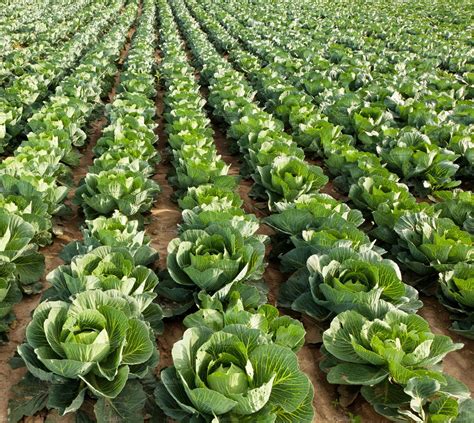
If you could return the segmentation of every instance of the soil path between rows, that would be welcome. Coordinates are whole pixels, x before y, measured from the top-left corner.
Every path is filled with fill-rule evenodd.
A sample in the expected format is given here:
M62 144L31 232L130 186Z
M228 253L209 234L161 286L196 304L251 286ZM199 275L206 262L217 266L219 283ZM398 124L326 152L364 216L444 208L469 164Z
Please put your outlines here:
M167 177L172 169L170 153L168 147L168 137L165 130L164 103L165 90L162 84L157 84L157 93L155 101L156 109L156 120L158 125L156 132L158 137L157 146L161 159L157 166L156 173L153 178L161 186L161 192L151 212L151 220L147 229L152 240L151 244L159 253L159 269L164 270L166 267L167 247L170 241L178 236L178 224L181 223L181 211L177 204L173 199L173 188L169 183ZM163 334L158 337L157 341L160 354L160 360L154 374L159 375L160 371L164 368L172 365L171 351L173 346L181 337L184 331L181 317L165 319ZM158 64L161 60L161 52L158 48L156 52L156 58Z

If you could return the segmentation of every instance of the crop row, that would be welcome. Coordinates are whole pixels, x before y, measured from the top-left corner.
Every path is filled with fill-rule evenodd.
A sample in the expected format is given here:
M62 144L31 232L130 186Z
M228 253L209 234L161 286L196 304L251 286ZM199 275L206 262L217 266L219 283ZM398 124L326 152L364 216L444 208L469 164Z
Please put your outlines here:
M372 153L358 151L344 136L340 136L340 129L322 118L311 104L305 101L306 96L279 76L283 72L268 66L262 69L259 60L236 47L231 49L230 57L240 70L245 68L253 85L258 91L266 105L273 113L287 123L296 141L303 138L313 143L319 139L319 147L327 168L342 191L348 194L354 205L363 212L373 228L369 233L400 262L405 269L416 273L415 281L420 282L437 273L440 283L439 298L453 312L456 319L454 329L467 336L472 337L469 294L472 290L467 283L455 285L453 277L467 281L472 277L473 267L472 218L474 197L470 191L438 191L437 195L440 200L436 205L417 201L404 184L398 182L398 176L386 170L381 161ZM201 14L212 39L223 49L217 40L223 40L226 45L236 42L215 21ZM301 229L311 229L315 225L301 218L289 233L301 247ZM291 255L299 267L304 266L306 255L298 257L298 252ZM284 229L276 223L276 228L288 233L288 225ZM279 54L269 47L270 56ZM305 110L304 118L299 111ZM285 223L291 220L288 214ZM295 270L294 266L285 270ZM466 230L459 230L459 225Z
M157 258L157 253L150 245L150 239L142 229L142 214L148 211L160 188L150 179L159 158L155 150L154 95L155 10L153 1L144 1L134 36L122 71L115 99L105 107L109 123L93 148L95 159L75 193L74 202L81 207L87 220L82 228L83 240L70 242L60 254L65 263L46 276L52 287L46 291L27 328L26 341L19 348L19 352L34 379L31 383L47 392L44 400L39 402L28 412L32 414L46 407L63 414L78 411L86 398L98 398L94 408L97 421L110 421L126 414L134 415L133 401L143 405L145 395L140 385L128 380L144 377L157 363L158 355L154 334L162 331L162 309L153 302L158 278L150 267ZM110 92L110 79L116 71L115 65L126 36L137 16L138 2L131 2L124 10L119 22L97 48L100 55L102 67L96 67L88 79L87 93L93 100L101 91Z
M236 140L259 190L264 189L269 199L270 211L284 211L279 215L271 215L267 221L277 221L289 208L304 212L307 205L320 213L310 218L319 224L304 233L311 248L302 253L309 254L307 267L296 273L282 289L283 302L320 320L331 320L330 327L323 335L323 351L325 358L321 366L328 374L328 380L333 383L362 386L361 393L379 413L396 419L408 414L411 418L424 419L426 415L434 416L452 413L450 419L458 414L458 403L469 406L467 389L445 374L439 372L438 364L446 353L460 348L447 337L435 335L430 331L428 323L413 313L419 306L414 289L402 283L400 270L394 262L380 256L380 249L368 240L365 234L357 229L358 213L344 208L342 204L316 193L322 184L310 184L315 179L307 176L315 167L285 153L290 148L298 150L292 138L282 134L282 123L260 109L253 101L254 92L243 76L231 68L222 56L218 54L182 2L172 1L175 15L201 69L201 76L209 85L209 101L216 115L228 125L228 134ZM302 162L302 167L278 169L281 159L278 147L268 165L252 168L252 148L261 153L260 143L267 141L271 146L282 145L281 138L288 140L283 148L285 162ZM300 224L304 228L307 212L303 219L297 220L293 216L278 222L284 225ZM413 401L419 389L432 386L423 393L422 407L413 407ZM277 189L286 184L292 188L304 186L305 196L292 196L291 189ZM422 360L418 353L421 348L426 352ZM308 247L303 241L295 247ZM392 290L398 284L398 297ZM344 227L345 236L338 237ZM401 341L397 344L392 344L395 338ZM449 410L442 408L449 402ZM417 342L411 337L416 332ZM205 19L197 13L198 20ZM352 222L344 222L349 216Z
M36 131L34 115L41 112L43 101L53 94L49 92L58 84L77 63L78 59L96 42L98 38L109 27L111 14L119 11L122 4L120 1L115 1L105 8L100 3L96 3L89 11L94 18L78 33L69 41L64 44L59 50L55 50L52 54L32 67L31 71L25 73L14 80L12 84L3 89L0 104L0 148L2 152L10 143L15 144L16 139L29 129ZM61 95L57 89L53 95Z
M455 331L472 337L472 312L469 305L474 255L472 236L472 194L467 191L436 191L457 186L455 156L434 144L431 163L412 178L389 162L391 146L374 136L386 122L372 125L378 111L355 109L354 116L339 122L330 112L345 108L346 94L360 95L369 82L383 80L384 58L377 62L373 76L363 62L363 72L354 74L343 47L329 48L329 59L310 53L314 32L305 30L312 20L302 18L302 27L290 25L297 47L286 53L289 38L276 33L286 27L268 22L269 30L264 36L256 15L246 27L245 11L228 14L236 4L223 5L223 13L214 2L189 0L114 1L112 10L118 12L107 33L93 30L106 27L111 12L104 9L100 25L91 21L86 43L77 35L57 52L70 64L56 67L53 73L21 75L9 88L36 77L42 82L28 93L36 97L30 105L19 95L18 122L28 120L29 133L15 153L0 165L1 204L0 221L4 247L0 295L0 315L6 331L12 306L23 292L35 292L45 263L36 248L51 242L52 216L67 213L65 202L72 179L70 167L78 165L78 150L87 140L86 128L108 92L110 103L104 108L108 123L93 148L94 160L77 189L73 200L85 217L81 239L70 242L59 255L65 263L48 274L49 285L26 330L26 340L17 349L29 372L19 385L9 410L12 422L46 408L64 415L75 411L77 420L90 420L92 408L97 422L164 420L203 422L313 422L318 399L308 376L300 369L297 354L306 342L304 325L268 304L264 275L269 237L260 233L260 220L245 211L239 192L240 178L229 174L230 165L218 154L213 124L226 128L234 152L242 155L240 175L253 180L251 195L267 202L265 223L274 229L271 249L284 271L293 273L280 289L279 305L305 315L324 327L321 366L331 384L346 385L364 397L380 415L399 421L464 421L474 407L467 386L442 371L442 361L447 354L463 347L448 336L433 334L427 321L416 313L422 305L417 290L403 279L398 263L425 278L439 275L440 299L456 313ZM183 215L176 238L169 243L165 270L158 276L154 265L159 256L146 232L149 214L161 189L153 179L158 164L156 101L158 79L164 88L164 122L172 171L167 177ZM154 374L159 358L157 343L165 327L163 318L182 315L186 329L171 351L172 365L161 370L158 382ZM426 125L406 129L396 106L390 110L395 123L382 128L385 137L427 140ZM323 192L329 180L322 168L311 163L315 152L357 209ZM448 121L465 120L463 101L469 101L469 92L458 87L447 110ZM439 196L439 203L418 202L408 189L413 185ZM82 51L95 42L72 73L63 78L81 54L73 45ZM41 107L37 102L59 81L57 89ZM373 127L351 127L366 117ZM284 13L299 13L307 7L303 3ZM156 58L158 16L160 59ZM304 79L307 72L316 78L312 85ZM458 60L455 72L468 72ZM264 4L255 8L274 16ZM5 126L13 135L15 122ZM378 159L378 146L387 150ZM309 93L323 84L325 91ZM381 106L363 103L367 110ZM317 73L325 62L328 72ZM307 66L300 57L312 58Z
M113 62L117 57L120 44L124 39L134 13L133 4L120 15L114 28L84 57L74 73L62 81L56 90L56 95L51 97L30 119L29 124L32 130L27 134L27 138L15 152L14 156L6 158L0 165L1 202L2 226L2 263L4 267L0 300L2 307L2 336L12 317L11 308L21 297L20 291L27 293L37 292L40 288L37 283L44 270L44 257L37 252L37 248L51 243L53 216L67 213L67 208L64 203L68 193L67 183L71 182L70 167L78 164L78 154L74 146L82 144L86 136L82 129L99 103L101 95L114 72Z
M0 31L2 43L2 50L0 54L2 58L23 48L34 44L35 40L53 36L53 38L57 36L55 28L50 26L60 21L66 16L76 13L81 7L83 3L79 2L66 1L54 8L46 5L47 1L33 3L26 1L4 1L0 13Z
M341 126L346 134L353 135L363 149L387 156L394 147L400 147L396 141L405 132L419 132L425 135L416 147L432 156L448 154L456 165L451 168L452 176L458 167L457 177L472 177L472 99L473 93L472 64L469 60L469 42L464 37L465 31L459 30L459 40L455 40L444 33L440 38L438 33L432 35L439 38L438 44L430 43L422 48L417 45L420 37L409 37L403 47L399 45L394 36L376 43L359 28L339 30L342 34L328 33L319 29L309 32L293 28L291 39L281 35L281 28L267 29L276 26L268 23L273 19L269 13L264 32L261 24L238 30L237 34L243 35L242 41L249 46L267 62L278 62L279 67L291 75L290 79L313 97L315 102L331 123ZM438 189L435 182L431 188L427 181L422 185L415 180L426 172L435 178L442 175L439 170L418 169L409 171L406 167L402 175L421 192L431 189ZM233 19L234 13L221 14L220 20L224 19L234 30L248 20L248 13L242 9L235 11L240 21ZM314 35L323 46L310 53L306 50L310 60L301 60L301 51L314 43ZM273 46L272 40L277 40L274 60L267 55L266 49ZM418 33L419 28L412 28L409 32ZM460 58L464 61L451 68ZM306 15L302 20L311 19L310 15ZM396 163L389 163L389 167L396 167ZM447 32L451 23L445 23ZM452 186L455 182L443 181Z
M296 418L300 421L311 421L313 413L311 406L313 390L307 377L299 370L295 353L303 345L304 329L300 323L288 317L279 317L276 308L266 304L261 278L265 267L264 261L266 236L256 234L259 224L255 216L246 214L241 208L243 202L236 191L236 178L227 174L229 167L217 153L209 120L204 110L205 101L200 95L193 68L189 66L184 48L171 12L165 1L159 1L161 46L163 54L162 73L166 89L165 104L166 129L170 146L172 150L174 171L169 180L175 186L178 203L183 210L179 236L168 244L167 270L171 280L167 281L160 293L179 304L175 312L183 313L189 305L197 304L200 310L186 316L183 323L188 328L173 348L173 366L162 370L155 397L160 408L169 416L179 421L194 419L210 422L215 415L220 419L243 419L248 422L258 418L274 418L278 415L286 419ZM182 363L180 358L183 352L191 357L189 363ZM192 373L200 375L201 380L193 380Z
M35 36L35 40L27 45L23 45L16 41L16 47L10 51L6 45L2 53L2 60L0 63L0 85L5 86L10 85L15 78L32 69L40 67L37 64L48 55L52 54L81 29L88 22L105 6L86 0L82 1L73 3L65 7L57 7L49 17L49 21L46 22L44 15L40 23L36 23L34 32ZM10 40L10 45L15 43ZM8 28L8 24L4 24Z

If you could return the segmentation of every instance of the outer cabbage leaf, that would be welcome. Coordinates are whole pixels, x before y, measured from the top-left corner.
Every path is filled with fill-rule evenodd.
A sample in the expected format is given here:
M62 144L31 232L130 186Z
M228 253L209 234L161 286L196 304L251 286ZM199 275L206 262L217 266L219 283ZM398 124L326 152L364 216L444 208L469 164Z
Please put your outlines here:
M452 314L452 318L454 322L451 328L454 332L458 333L470 339L474 339L474 264L462 263L457 263L452 270L440 274L440 288L438 291L438 297L440 301Z
M118 396L124 387L129 377L143 377L149 369L155 367L158 357L151 328L140 317L139 307L130 297L122 296L117 292L90 291L79 294L71 304L60 301L47 301L40 304L35 311L26 332L26 342L17 349L32 374L42 380L58 384L70 383L68 387L70 404L59 410L64 413L77 410L84 400L83 387L96 397L113 399ZM50 401L50 406L54 405L54 401Z
M298 415L301 422L311 422L314 414L311 405L312 388L309 380L299 368L296 356L289 348L273 343L269 335L257 328L250 328L244 324L227 324L220 330L215 331L204 326L192 327L185 332L182 340L176 343L172 353L174 366L162 371L161 382L155 392L155 399L167 415L176 419L210 422L213 418L225 421L241 418L245 421L265 416L265 421L274 421L277 416L281 419L291 420L291 416Z

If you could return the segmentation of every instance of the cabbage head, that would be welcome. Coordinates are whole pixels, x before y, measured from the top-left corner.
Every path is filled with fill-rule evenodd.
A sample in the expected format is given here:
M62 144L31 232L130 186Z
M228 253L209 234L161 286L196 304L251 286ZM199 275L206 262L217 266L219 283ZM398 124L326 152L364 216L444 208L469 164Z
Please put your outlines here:
M317 192L328 182L328 178L319 166L311 165L304 161L295 157L279 156L269 165L258 167L255 175L255 179L258 186L265 192L268 197L270 208L274 209L273 203L284 200L292 201L304 194Z
M70 263L75 256L85 254L100 246L118 247L127 248L128 252L132 255L136 265L150 265L158 259L158 252L149 245L151 241L144 231L139 229L139 221L131 219L117 211L110 217L101 216L95 219L86 221L85 225L82 229L83 240L70 242L61 252L60 256L66 263Z
M423 212L419 213L407 213L398 220L394 228L399 237L399 251L397 258L411 270L421 275L427 275L437 272L451 270L458 262L474 263L474 239L469 233L462 230L450 219L432 217Z
M52 284L52 288L45 293L45 298L69 301L73 296L82 292L94 290L108 291L112 290L134 299L147 320L151 322L156 330L162 331L162 312L159 306L153 302L156 296L155 290L159 281L153 270L141 265L136 265L133 257L125 248L109 247L99 247L84 255L75 257L69 265L60 265L47 275L47 280Z
M220 224L213 224L204 229L190 229L183 232L169 243L168 247L167 268L172 279L183 288L194 290L203 290L210 294L227 291L235 283L261 279L264 269L264 262L265 246L261 237L245 237L236 229L231 226Z
M349 247L337 247L324 254L311 255L307 261L307 267L300 270L293 274L280 290L279 304L308 315L318 320L325 320L334 315L347 310L355 309L367 317L382 317L389 309L398 308L410 312L416 311L422 304L418 299L418 294L416 290L402 282L400 270L394 261L382 258L376 251L365 248L358 252Z
M448 353L462 348L463 344L456 344L447 336L433 334L430 330L428 322L416 314L409 314L399 310L391 310L383 318L370 320L354 310L342 312L332 320L329 328L323 334L324 350L326 357L322 364L323 369L328 371L327 379L331 383L350 385L367 385L372 386L382 382L389 378L396 384L406 385L412 377L430 376L434 379L439 378L438 366L442 360Z
M266 316L256 316L254 325L249 325L246 318L244 324L237 322L224 325L220 330L214 330L205 326L196 326L186 330L182 339L175 344L172 351L173 366L165 369L161 373L161 381L155 392L156 401L162 410L170 417L178 421L209 422L226 422L289 421L303 423L311 423L313 418L313 388L307 376L299 369L297 357L291 349L273 341L271 335L258 328L258 322L264 320Z
M90 173L86 177L83 184L77 189L75 200L77 204L82 206L85 214L87 218L93 218L99 215L112 215L115 210L119 210L123 214L127 216L132 216L144 213L150 210L153 202L160 191L159 187L153 180L149 179L141 173L122 169L113 169L94 174Z
M17 348L30 373L36 377L51 384L50 388L48 406L59 409L62 414L76 410L82 405L86 392L99 399L113 399L119 395L130 378L142 378L156 365L158 356L153 333L148 323L142 320L139 304L130 297L115 291L104 292L96 290L79 293L71 303L60 301L46 301L40 304L34 312L32 320L26 330L26 342Z
M438 297L440 301L452 314L453 324L451 328L454 332L458 333L470 339L474 339L474 264L463 263L459 263L451 270L440 274Z

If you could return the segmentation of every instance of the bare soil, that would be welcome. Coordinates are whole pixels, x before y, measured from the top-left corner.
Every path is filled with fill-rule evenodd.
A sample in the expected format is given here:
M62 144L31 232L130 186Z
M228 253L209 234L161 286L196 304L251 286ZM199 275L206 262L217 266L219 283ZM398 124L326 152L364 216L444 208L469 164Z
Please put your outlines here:
M151 245L160 253L159 264L159 269L166 269L167 247L170 241L178 235L178 225L181 221L181 211L176 202L172 201L173 189L166 178L172 167L170 163L169 151L167 150L168 139L165 129L164 108L164 89L160 84L157 88L157 94L155 102L156 106L156 113L158 126L156 130L158 137L157 148L161 156L161 160L157 166L156 173L153 178L161 186L161 192L151 212L151 220L148 227L148 232L152 240ZM172 365L171 350L174 343L180 339L184 331L184 327L180 318L166 320L164 328L164 333L158 337L157 341L160 354L160 360L155 372L158 376L160 371L164 368ZM160 60L160 51L157 51L156 57L158 63Z

